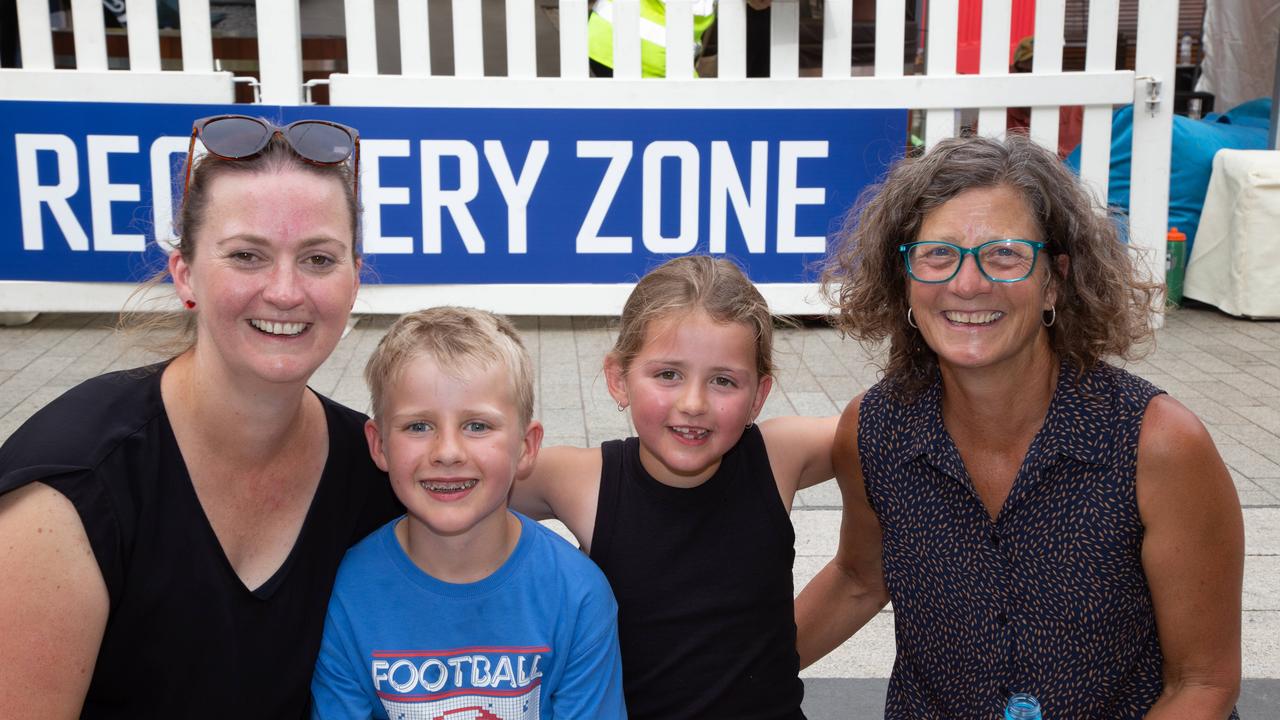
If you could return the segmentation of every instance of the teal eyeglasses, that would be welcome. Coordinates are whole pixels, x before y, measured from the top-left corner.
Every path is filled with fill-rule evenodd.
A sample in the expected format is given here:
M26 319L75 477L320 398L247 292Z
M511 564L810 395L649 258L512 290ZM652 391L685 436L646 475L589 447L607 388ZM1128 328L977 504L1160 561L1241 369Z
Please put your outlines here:
M984 277L993 282L1008 283L1019 282L1029 277L1034 270L1039 253L1046 243L1021 239L995 239L971 248L965 248L951 243L939 241L922 241L903 244L898 248L904 259L908 273L912 279L924 283L944 283L952 279L958 272L966 255L973 255L978 268Z

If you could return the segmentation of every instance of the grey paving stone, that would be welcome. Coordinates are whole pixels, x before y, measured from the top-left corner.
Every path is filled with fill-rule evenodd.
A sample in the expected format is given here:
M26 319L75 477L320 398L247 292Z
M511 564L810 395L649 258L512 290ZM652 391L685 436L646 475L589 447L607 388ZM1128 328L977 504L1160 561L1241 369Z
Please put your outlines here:
M1244 407L1237 409L1239 414L1261 428L1273 434L1280 435L1280 409L1268 405L1256 407Z
M1197 382L1187 383L1201 394L1211 398L1221 404L1230 408L1245 406L1254 406L1264 404L1258 394L1248 394L1226 383L1217 380L1209 382Z
M1269 386L1275 388L1280 388L1280 367L1268 364L1261 364L1257 365L1248 365L1241 368L1244 373L1258 379Z
M840 509L843 503L838 484L833 479L796 492L796 498L803 501L803 506L807 509Z
M797 556L815 556L829 559L834 556L838 542L841 514L840 510L815 510L805 509L793 511L793 525L795 526L796 540L795 550Z
M795 415L796 411L786 396L785 392L771 392L767 398L759 416L757 420L765 420L774 417Z
M1256 408L1245 406L1230 408L1209 397L1199 396L1190 396L1180 397L1175 396L1181 402L1194 412L1203 422L1217 425L1234 424L1242 424L1247 421L1242 416L1246 411Z
M1280 503L1277 503L1274 495L1262 489L1237 491L1239 501L1242 508L1269 508L1280 507Z
M1245 560L1242 607L1246 611L1268 610L1280 612L1280 556L1247 556Z
M37 358L44 354L46 348L20 346L7 349L0 355L0 371L20 371Z
M577 382L567 381L563 378L557 377L554 382L543 381L538 387L542 408L549 409L582 408L582 400Z
M1247 555L1268 555L1275 556L1280 555L1280 508L1246 508L1243 512L1245 527L1245 550Z
M1227 373L1216 376L1217 380L1228 385L1245 395L1251 398L1273 397L1280 396L1280 388L1245 371L1241 370L1242 366L1234 365L1235 372ZM1259 404L1254 401L1247 404Z
M1242 612L1242 669L1244 677L1280 678L1280 611L1272 610L1258 610ZM1280 714L1273 714L1266 717L1280 717Z
M580 434L556 435L545 434L543 440L542 447L566 446L581 447L589 447L585 435Z
M1228 466L1251 479L1262 478L1280 478L1280 466L1250 448L1243 445L1221 445L1219 451Z
M549 408L544 406L541 418L546 434L559 436L576 435L583 434L584 424L584 417L581 407L573 408Z
M1260 478L1252 481L1261 489L1269 493L1274 498L1277 503L1280 503L1280 479L1272 478Z
M797 415L822 417L840 414L840 410L823 391L817 392L787 392L788 397Z

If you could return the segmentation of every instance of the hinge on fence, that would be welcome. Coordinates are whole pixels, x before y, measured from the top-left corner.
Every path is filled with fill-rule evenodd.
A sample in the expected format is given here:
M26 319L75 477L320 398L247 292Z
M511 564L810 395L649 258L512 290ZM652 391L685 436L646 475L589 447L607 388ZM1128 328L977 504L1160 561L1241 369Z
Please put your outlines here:
M1146 84L1146 98L1145 102L1148 113L1153 117L1157 114L1159 105L1162 99L1162 81L1154 76L1146 75L1135 77L1136 81L1144 81Z
M307 81L303 84L304 94L304 104L314 104L312 97L312 89L318 86L331 84L328 79L318 78Z

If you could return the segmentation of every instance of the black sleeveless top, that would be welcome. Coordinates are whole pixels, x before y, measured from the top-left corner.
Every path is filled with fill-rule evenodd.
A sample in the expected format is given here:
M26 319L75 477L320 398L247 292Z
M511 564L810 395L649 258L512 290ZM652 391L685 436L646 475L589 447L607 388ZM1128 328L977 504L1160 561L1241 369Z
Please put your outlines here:
M803 694L796 644L792 576L794 532L776 487L761 433L754 425L726 455L716 473L700 486L683 490L658 483L640 464L638 438L605 442L602 446L603 467L591 556L608 577L619 605L619 630L627 707L632 720L696 718L805 718L800 709Z
M160 398L161 365L96 377L67 392L34 415L0 448L0 494L36 481L49 485L70 499L79 514L109 592L110 612L82 718L300 718L305 714L327 603L338 564L349 546L401 512L384 475L372 463L362 435L363 415L321 397L328 423L329 451L323 474L294 548L276 574L257 589L247 589L231 567L198 501Z

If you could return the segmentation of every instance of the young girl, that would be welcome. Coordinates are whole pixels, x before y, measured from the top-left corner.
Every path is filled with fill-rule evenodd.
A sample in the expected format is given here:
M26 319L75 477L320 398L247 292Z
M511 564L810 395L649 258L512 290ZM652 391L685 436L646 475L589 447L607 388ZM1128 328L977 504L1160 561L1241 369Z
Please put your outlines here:
M793 603L794 534L788 515L796 490L833 477L830 454L836 418L777 418L753 424L772 386L772 319L765 300L735 264L703 256L686 256L669 261L643 277L624 306L617 342L603 363L608 387L621 412L629 408L638 437L606 442L599 448L545 448L531 477L516 483L512 505L529 516L561 519L607 576L617 597L626 700L631 718L803 718Z

